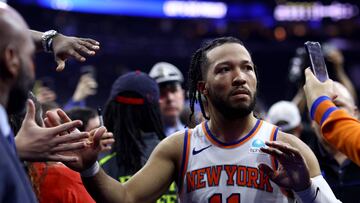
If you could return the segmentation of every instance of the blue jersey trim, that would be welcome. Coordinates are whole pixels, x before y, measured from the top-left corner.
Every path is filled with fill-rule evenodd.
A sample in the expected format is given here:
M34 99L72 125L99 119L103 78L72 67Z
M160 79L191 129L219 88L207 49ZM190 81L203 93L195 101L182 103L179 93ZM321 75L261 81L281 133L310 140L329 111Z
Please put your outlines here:
M330 101L332 100L328 97L326 96L322 96L318 98L314 101L314 102L311 107L310 114L312 120L314 120L315 114L317 108L322 102L326 100L330 100Z
M188 139L188 129L186 129L185 132L184 141L183 150L182 159L181 168L178 180L178 188L179 194L182 188L183 182L183 173L185 169L185 167L184 169L186 162L185 164L186 160L186 154L188 146L187 147Z
M254 133L258 126L259 126L260 122L260 120L258 119L255 125L249 133L244 137L237 141L229 143L225 143L217 139L216 136L213 135L208 126L208 121L206 121L205 126L207 132L211 137L211 138L219 144L225 146L230 146L238 144L245 140Z

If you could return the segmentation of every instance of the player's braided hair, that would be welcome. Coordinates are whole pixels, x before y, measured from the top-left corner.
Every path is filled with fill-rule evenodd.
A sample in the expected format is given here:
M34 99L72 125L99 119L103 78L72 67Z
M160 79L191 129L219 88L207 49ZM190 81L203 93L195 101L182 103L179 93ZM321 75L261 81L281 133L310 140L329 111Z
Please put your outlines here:
M222 45L226 43L237 43L243 45L243 44L239 39L232 37L221 37L204 43L193 55L190 64L189 72L188 77L189 95L190 107L191 111L190 120L194 112L194 107L196 102L199 102L202 113L205 119L210 119L206 114L202 100L201 96L201 92L198 90L197 85L199 81L203 80L202 75L206 75L207 67L207 59L206 55L208 51L212 50L214 48Z

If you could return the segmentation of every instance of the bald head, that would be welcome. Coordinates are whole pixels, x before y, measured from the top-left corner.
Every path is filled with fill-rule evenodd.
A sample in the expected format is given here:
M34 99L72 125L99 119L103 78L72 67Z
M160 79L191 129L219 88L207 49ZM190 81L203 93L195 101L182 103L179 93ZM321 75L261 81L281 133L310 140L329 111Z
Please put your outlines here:
M28 27L26 23L23 18L22 18L18 12L8 5L2 2L0 2L0 27L3 29L0 29L0 48L1 52L5 50L3 49L9 44L16 44L18 45L24 43L24 40L28 40L30 39L30 35L28 33Z
M334 90L337 95L337 97L334 101L335 105L340 108L341 108L346 111L351 115L355 117L358 117L358 112L357 107L356 107L354 98L345 86L338 82L334 82Z
M24 108L28 93L28 91L32 88L35 75L33 57L35 50L35 46L30 34L28 27L24 20L16 10L4 3L0 2L0 78L0 104L6 108L8 114L19 112Z

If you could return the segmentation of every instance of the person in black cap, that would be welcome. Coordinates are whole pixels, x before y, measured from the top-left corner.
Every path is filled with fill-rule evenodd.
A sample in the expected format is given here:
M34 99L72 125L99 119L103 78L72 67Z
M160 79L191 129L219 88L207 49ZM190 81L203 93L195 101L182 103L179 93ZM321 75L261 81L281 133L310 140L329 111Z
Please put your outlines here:
M151 153L156 146L165 136L163 132L163 127L159 107L159 88L155 81L146 74L137 70L136 72L131 72L119 77L114 83L111 90L110 96L105 108L104 117L104 124L109 130L114 133L115 143L111 153L100 159L100 164L109 175L120 182L124 182L139 170L145 164ZM175 187L172 193L172 198L176 200Z
M182 85L184 79L182 74L178 68L171 64L166 62L159 62L154 65L151 70L149 74L158 84L160 89L160 108L161 114L164 124L164 131L167 137L168 136L176 132L184 129L184 124L181 122L180 117L184 109L184 91Z

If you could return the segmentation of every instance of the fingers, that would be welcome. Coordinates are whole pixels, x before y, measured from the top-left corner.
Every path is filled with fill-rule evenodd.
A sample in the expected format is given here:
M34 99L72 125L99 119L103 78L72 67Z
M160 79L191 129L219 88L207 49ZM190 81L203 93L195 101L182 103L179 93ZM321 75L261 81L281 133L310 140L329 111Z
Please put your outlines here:
M286 155L282 152L279 150L278 149L269 147L270 148L261 148L261 151L268 154L273 156L277 159L280 160L284 160Z
M273 141L271 142L266 142L265 144L268 146L275 148L279 150L283 153L288 154L288 155L291 154L295 155L297 157L301 157L301 155L299 151L297 149L286 143L276 142L277 141Z
M54 144L59 145L72 142L78 141L89 137L89 134L86 132L82 132L78 133L73 133L62 136L58 136L54 138Z
M65 66L65 61L67 60L63 60L57 57L56 58L55 60L58 65L56 69L57 72L60 72L64 70Z
M44 118L44 123L46 128L49 128L54 127L56 126L52 126L52 125L48 118Z
M111 139L101 140L101 145L107 147L107 146L111 146L115 141L112 137Z
M63 123L71 122L72 121L68 116L62 109L58 109L57 112L58 116L59 116Z
M74 162L78 161L78 157L74 156L70 156L57 154L51 154L53 155L48 155L46 158L46 160L50 161L59 162Z
M28 99L27 102L27 109L26 114L24 120L24 121L27 120L25 121L31 120L35 120L35 110L36 112L35 106L32 100L30 99Z
M93 45L94 46L93 49L99 49L99 47L100 43L98 41L88 38L80 38L80 39Z
M68 51L68 54L73 57L77 60L81 62L87 61L86 60L86 58L82 56L76 51L73 49L72 49Z
M85 142L78 142L74 143L69 143L60 145L55 147L51 149L51 152L54 153L70 151L82 149L86 147L87 146Z
M46 117L49 121L52 127L54 127L59 125L61 124L60 120L61 121L60 117L55 113L51 111L47 111L46 113Z
M268 175L270 179L273 180L276 178L276 172L269 166L265 164L259 164L258 167L260 170L264 172L265 175L266 173L267 177Z
M93 45L90 44L90 43L83 41L78 41L79 45L80 46L76 46L76 51L77 51L88 54L89 55L95 55L95 51L89 50L92 49Z
M62 132L69 131L74 128L76 128L82 125L82 122L79 120L75 120L77 121L73 121L66 123L62 124L58 126L46 129L50 131L49 133L56 135L61 133Z
M274 141L270 142L266 142L265 144L270 147L266 148L261 148L261 151L270 155L274 156L280 163L285 164L299 164L304 161L303 157L297 149L293 147L288 144Z
M93 148L96 148L101 147L100 142L103 135L103 134L107 132L107 129L106 128L102 126L103 127L100 127L97 129L96 130L94 133L93 140Z
M108 132L104 134L101 139L103 140L111 138L113 138L113 133L109 132Z

